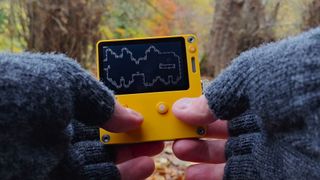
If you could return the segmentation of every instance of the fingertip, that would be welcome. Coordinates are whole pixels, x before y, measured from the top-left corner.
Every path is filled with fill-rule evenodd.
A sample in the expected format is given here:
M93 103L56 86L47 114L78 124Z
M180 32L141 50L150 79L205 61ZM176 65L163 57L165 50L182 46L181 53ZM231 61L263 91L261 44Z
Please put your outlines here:
M202 94L202 96L195 98L183 98L176 101L173 105L172 110L174 115L180 120L186 123L193 125L197 125L204 126L209 124L213 122L217 119L209 107L206 99Z
M143 156L137 158L126 161L122 163L117 166L121 175L121 179L123 180L138 179L144 179L148 177L154 172L155 166L154 162L151 157Z
M161 153L164 148L165 145L164 142L160 141L156 142L149 142L136 144L132 144L130 148L131 148L132 152L132 155L136 157L144 155L147 156L153 156L158 154ZM127 148L129 147L127 146L126 146Z
M141 160L142 161L140 162L145 164L145 172L146 174L144 178L148 177L149 176L153 173L155 169L155 165L154 160L150 157L145 157L147 156L141 158L144 158Z
M178 110L183 110L189 107L192 103L193 99L191 98L182 98L178 100L173 104L173 110L180 111Z
M125 108L128 113L128 116L135 120L136 122L141 124L143 121L143 116L139 113L135 111L134 110L129 108Z
M225 164L197 164L189 167L187 169L185 173L185 179L188 180L209 179L213 179L222 180L224 175L224 170Z
M186 159L186 156L188 156L189 149L188 147L191 141L192 144L192 140L178 140L174 142L172 146L173 152L177 158L181 159L182 160Z

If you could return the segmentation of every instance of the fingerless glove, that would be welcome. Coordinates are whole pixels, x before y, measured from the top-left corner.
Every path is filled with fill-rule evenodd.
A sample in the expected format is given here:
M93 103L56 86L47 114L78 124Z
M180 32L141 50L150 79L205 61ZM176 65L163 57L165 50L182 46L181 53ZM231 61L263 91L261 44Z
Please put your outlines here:
M79 122L76 120L72 120L72 123L68 126L67 130L71 135L72 138L70 147L64 157L56 167L50 174L50 179L111 179L113 180L120 179L120 175L118 170L113 162L115 157L115 153L112 146L107 146L103 144L99 141L99 129L96 127L91 127Z
M223 72L217 77L205 91L205 95L208 100L210 108L219 119L228 119L230 136L226 146L227 163L226 163L224 179L320 179L320 52L320 27L296 36L278 42L267 44L243 53Z
M112 93L101 83L97 81L94 77L81 68L75 61L63 55L22 53L18 54L2 53L0 56L0 179L47 179L54 169L56 169L73 152L80 154L87 150L87 143L70 143L73 138L68 129L71 119L76 119L83 123L97 127L109 119L114 111L114 101ZM115 167L110 170L114 171ZM93 168L96 166L89 166Z

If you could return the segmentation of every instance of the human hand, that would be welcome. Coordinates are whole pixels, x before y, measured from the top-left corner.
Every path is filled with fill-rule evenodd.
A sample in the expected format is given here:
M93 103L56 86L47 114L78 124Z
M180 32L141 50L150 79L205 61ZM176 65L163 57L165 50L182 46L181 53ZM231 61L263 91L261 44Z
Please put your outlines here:
M153 159L147 156L152 156L158 154L163 150L164 146L164 142L152 142L148 143L144 143L127 145L114 145L114 150L116 155L115 162L118 168L121 175L121 179L125 180L128 179L144 179L151 175L155 168ZM107 130L115 132L125 132L136 129L142 124L143 118L140 114L130 109L122 107L117 102L115 106L115 111L110 121L106 123L103 127Z
M104 145L99 140L99 129L96 127L91 127L77 121L73 120L71 125L68 129L72 136L72 144L66 156L52 174L51 178L56 179L60 178L67 179L73 178L80 179L88 179L92 178L97 179L117 179L121 177L121 179L144 179L151 175L154 170L154 161L148 156L152 156L161 152L164 146L163 142L156 142L139 144L125 145ZM142 116L133 110L123 107L116 102L114 113L111 118L103 127L107 130L115 132L124 132L133 130L140 126L143 120Z
M224 172L224 168L226 160L225 155L225 146L227 135L228 137L227 125L225 121L219 120L214 115L209 108L207 100L203 95L198 98L184 98L177 101L173 106L173 112L177 118L186 123L197 126L207 126L207 132L205 140L190 139L180 140L175 141L173 145L173 152L178 158L182 160L196 162L201 164L192 165L186 170L185 175L187 180L206 179L222 179ZM218 138L213 140L208 138Z
M228 119L228 127L229 137L225 145L225 154L226 164L224 168L224 178L229 179L319 179L320 175L319 152L319 146L315 144L319 141L319 104L319 91L320 83L319 79L320 35L320 29L318 28L298 36L262 46L243 53L206 88L204 94L207 100L214 119ZM195 111L189 109L179 115L179 111L173 110L177 117L190 124L208 124L208 115L203 115L193 119L197 112L204 114L200 105L192 107ZM178 140L173 148L178 157L202 162L194 158L188 153L177 145L195 148L195 145L180 144ZM210 177L217 172L208 169L206 174L197 167L197 173L202 177ZM215 153L220 146L217 143L207 156L209 160L210 154ZM200 141L195 141L198 146L208 150L209 145L201 145ZM217 161L210 159L214 163L222 161ZM209 165L198 165L202 167Z
M45 180L55 167L61 164L61 160L69 154L79 154L80 159L94 151L103 156L101 160L111 162L110 157L103 157L111 151L107 150L103 154L102 149L106 150L106 146L99 146L100 142L91 140L99 140L97 136L90 140L87 135L88 131L81 133L76 136L71 136L67 129L80 127L74 123L70 124L70 119L75 119L83 124L89 132L89 126L95 126L94 134L98 133L98 126L102 126L111 131L122 132L137 128L142 122L141 117L135 113L116 105L112 93L104 85L83 69L73 60L63 55L23 53L19 54L1 53L0 58L0 95L1 99L0 106L0 141L7 148L0 148L1 159L0 164L0 176L4 179L36 177ZM149 175L154 166L150 158L141 156L152 155L162 150L163 143L151 143L142 145L133 145L114 147L119 155L111 159L116 159L120 171L123 177L130 176L139 178ZM128 171L128 167L134 164L131 168L135 170L136 164L141 166L145 171ZM88 161L82 158L81 162L93 164L100 160ZM75 163L73 165L84 167L85 164ZM84 140L89 140L89 146L85 146ZM72 138L72 144L70 148L70 138ZM75 129L74 133L81 132ZM71 166L68 169L77 169ZM97 145L90 145L90 142Z
M70 138L64 131L69 124L71 119L76 119L88 125L100 126L104 122L109 119L114 110L114 101L112 93L100 82L77 64L74 60L62 55L53 54L27 53L0 53L0 123L0 144L7 148L0 148L0 152L2 159L0 162L0 177L3 179L22 179L30 177L36 177L39 179L46 179L51 170L56 166L65 154L68 149Z

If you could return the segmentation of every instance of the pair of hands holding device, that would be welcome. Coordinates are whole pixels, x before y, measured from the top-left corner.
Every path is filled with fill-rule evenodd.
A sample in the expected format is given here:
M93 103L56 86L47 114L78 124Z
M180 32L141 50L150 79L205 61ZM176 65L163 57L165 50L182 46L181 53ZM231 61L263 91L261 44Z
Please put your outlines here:
M186 179L203 179L200 177L212 179L222 179L224 171L224 165L225 159L224 152L224 148L226 140L218 140L208 141L187 139L185 140L176 140L173 146L173 150L176 156L181 159L187 161L210 163L216 163L211 165L207 164L200 164L189 167L186 173ZM152 143L147 143L131 145L117 145L117 155L119 158L115 161L120 163L118 168L123 179L129 178L136 179L145 178L151 175L154 169L154 164L151 158L147 157L159 153L163 148L163 142L154 142ZM215 117L209 109L206 97L202 96L198 98L189 98L178 100L174 105L172 110L176 117L188 124L202 126L208 126L207 137L218 138L227 138L227 126L225 122L218 120L217 122ZM143 120L142 116L136 112L123 107L116 103L114 115L110 121L103 126L104 129L115 132L124 132L138 128Z
M154 169L154 161L149 157L161 152L164 146L163 142L155 142L139 144L126 145L106 146L99 142L99 133L98 126L113 132L125 132L136 129L142 124L143 118L140 114L130 109L122 107L114 99L111 92L104 86L72 60L62 55L24 53L18 54L2 53L0 57L0 64L3 68L0 74L0 95L1 99L0 106L0 143L7 146L0 150L3 158L0 162L0 176L4 179L31 177L37 177L41 179L75 178L82 179L90 178L133 179L142 179L151 175ZM182 140L175 143L175 151L178 157L184 159L178 144L184 144ZM180 118L178 110L176 114Z
M281 179L320 179L319 152L319 96L319 67L320 28L317 28L306 33L242 53L229 67L214 80L201 97L180 99L173 105L172 110L175 116L182 121L195 126L207 126L207 137L219 138L216 140L201 140L187 139L174 141L173 150L175 155L182 160L204 163L190 166L186 172L187 179ZM62 55L23 53L19 54L1 53L0 58L0 126L0 142L1 146L0 175L1 179L20 179L33 177L37 179L90 179L94 178L127 179L142 179L148 177L154 171L154 163L150 157L160 152L164 147L163 142L157 142L128 145L107 146L99 142L98 126L113 132L125 132L138 128L144 120L140 114L121 106L115 101L111 92L101 83L72 60ZM226 122L218 119L228 119L228 131ZM228 140L222 140L228 136Z
M207 126L207 137L216 139L187 139L174 141L173 151L177 157L183 160L201 163L189 167L186 172L187 179L313 179L319 179L319 121L320 113L319 109L320 95L319 66L320 29L318 28L305 33L274 43L267 44L243 53L233 61L231 65L222 72L205 90L204 95L197 98L184 98L176 101L172 108L173 114L183 122L196 126ZM146 144L135 145L138 150L138 155L152 155L160 151L163 145L155 144L147 148L155 149L152 153L138 149ZM143 157L146 162L138 161L136 165L149 169L148 173L152 173L153 165L150 159ZM129 172L123 169L136 159L132 159L118 166L123 176ZM110 131L112 127L120 127L113 123L122 124L120 120L112 122L105 128ZM135 177L146 177L147 172L138 171ZM127 127L137 127L139 122L132 125L126 123Z

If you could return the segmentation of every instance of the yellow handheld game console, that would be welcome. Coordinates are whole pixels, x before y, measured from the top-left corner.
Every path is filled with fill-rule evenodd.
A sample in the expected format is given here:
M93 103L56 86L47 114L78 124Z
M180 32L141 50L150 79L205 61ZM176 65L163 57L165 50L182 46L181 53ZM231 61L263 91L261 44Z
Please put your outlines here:
M178 36L152 37L147 38L108 40L102 40L97 43L97 55L98 77L107 87L114 91L117 99L123 106L131 108L143 115L144 121L140 129L125 133L113 133L100 129L100 137L102 142L106 144L118 144L135 143L153 141L171 140L185 138L199 138L204 136L206 132L206 127L197 127L188 125L175 118L171 109L174 102L179 99L185 97L198 97L202 93L198 55L197 38L193 35L180 35Z

